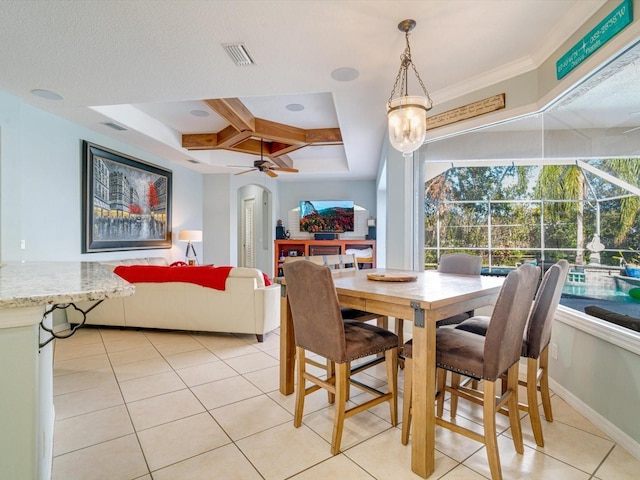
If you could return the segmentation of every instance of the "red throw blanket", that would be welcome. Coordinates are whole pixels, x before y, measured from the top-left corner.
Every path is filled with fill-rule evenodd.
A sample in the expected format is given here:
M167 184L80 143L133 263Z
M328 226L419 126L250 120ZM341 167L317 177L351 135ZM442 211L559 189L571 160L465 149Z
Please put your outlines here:
M132 266L119 266L114 269L115 273L131 283L185 282L188 283L194 283L202 286L219 290L225 290L225 286L226 280L233 266L167 266L145 265L134 265ZM265 284L267 286L272 284L271 280L263 273Z

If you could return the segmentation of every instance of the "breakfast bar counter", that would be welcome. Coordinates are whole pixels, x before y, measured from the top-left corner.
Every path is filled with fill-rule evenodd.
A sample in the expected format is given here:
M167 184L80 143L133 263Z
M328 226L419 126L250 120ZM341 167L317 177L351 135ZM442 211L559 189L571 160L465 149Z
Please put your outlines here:
M3 478L28 479L49 479L51 475L53 428L54 422L52 379L53 344L51 340L51 307L64 305L82 300L97 301L107 298L132 295L136 288L96 262L16 262L0 264L0 423L2 430L0 437L0 470Z

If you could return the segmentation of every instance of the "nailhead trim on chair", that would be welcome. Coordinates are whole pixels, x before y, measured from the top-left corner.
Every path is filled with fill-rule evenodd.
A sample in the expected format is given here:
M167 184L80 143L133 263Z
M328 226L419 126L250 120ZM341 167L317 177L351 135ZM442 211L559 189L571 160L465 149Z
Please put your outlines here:
M437 363L437 367L440 368L444 368L444 369L470 377L474 378L478 380L482 380L485 378L481 375L483 374L478 374L464 370L458 369L454 367L445 364L439 363Z

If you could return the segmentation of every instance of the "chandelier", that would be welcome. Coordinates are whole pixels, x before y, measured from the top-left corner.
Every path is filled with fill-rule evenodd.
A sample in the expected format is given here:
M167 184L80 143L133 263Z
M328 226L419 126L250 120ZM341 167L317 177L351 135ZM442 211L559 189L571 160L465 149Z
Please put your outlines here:
M398 30L405 32L406 47L400 58L401 63L387 106L389 137L391 145L405 156L409 156L422 145L426 137L426 112L432 108L433 103L412 60L409 39L409 32L417 25L414 20L408 19L398 23ZM408 94L408 67L412 67L425 96L412 96Z

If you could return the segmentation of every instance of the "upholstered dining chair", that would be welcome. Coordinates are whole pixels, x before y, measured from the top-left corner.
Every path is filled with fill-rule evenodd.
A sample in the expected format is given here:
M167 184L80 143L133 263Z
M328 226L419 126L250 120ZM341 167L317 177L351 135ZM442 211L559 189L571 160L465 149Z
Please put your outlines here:
M522 342L521 356L527 358L527 377L526 381L519 380L519 384L525 386L527 391L527 403L519 402L519 408L528 412L535 440L537 445L543 447L544 443L537 393L540 391L545 418L548 422L553 422L548 379L548 347L551 336L552 325L562 292L569 267L569 263L565 260L561 260L547 270L538 289L534 303L529 315ZM490 321L489 317L474 317L459 324L454 328L481 335L486 335ZM457 403L452 397L451 408L452 419L456 414ZM452 381L452 385L459 382L459 378Z
M437 272L464 275L475 275L479 276L481 272L482 260L482 256L476 256L464 253L441 254ZM436 327L458 324L470 318L474 315L474 311L465 312L436 321ZM395 327L396 331L399 335L399 340L402 346L403 319L396 318ZM404 357L404 346L400 349Z
M474 275L478 276L481 272L482 260L482 256L476 256L465 253L451 253L441 255L438 265L438 271L442 273L448 273L464 275ZM436 326L441 328L441 326L458 324L474 315L473 310L437 321Z
M525 265L509 273L499 293L485 337L454 328L437 328L436 335L437 399L443 398L445 390L450 391L450 387L446 387L447 371L461 374L484 381L483 414L484 436L441 418L442 412L436 417L436 424L485 444L492 479L497 480L502 478L497 441L495 415L505 405L508 410L512 436L516 451L520 454L524 452L517 397L518 366L523 333L539 277L539 268L531 265ZM402 432L401 439L404 445L408 444L411 419L412 372L412 341L405 343L405 377ZM500 396L496 398L496 381L507 372L508 384Z
M336 274L358 270L358 266L357 259L354 254L333 254L329 255L319 255L288 257L285 259L285 263L302 260L309 261L318 265L324 265L331 269L331 274ZM378 327L388 329L388 317L379 315L353 308L340 306L342 316L344 320L353 320L362 322L375 320ZM398 332L398 323L396 323L396 333L399 337L399 346L403 345L402 332Z
M338 299L330 268L309 262L300 261L283 264L283 268L292 315L296 348L297 370L296 400L293 425L298 428L302 422L305 396L321 388L331 393L329 400L335 402L335 412L331 448L331 454L339 454L344 421L351 416L384 402L389 402L391 425L397 425L397 364L398 340L396 335L389 331L370 324L342 319ZM388 392L384 393L352 379L352 375L384 360L386 365ZM345 407L350 384L371 394L373 398L349 409ZM325 379L311 374L307 369L308 364L321 368L325 366L307 358L306 351L327 358L330 363ZM377 357L367 363L360 364L351 370L351 361L382 353L385 357ZM312 386L306 387L306 381L312 382Z

